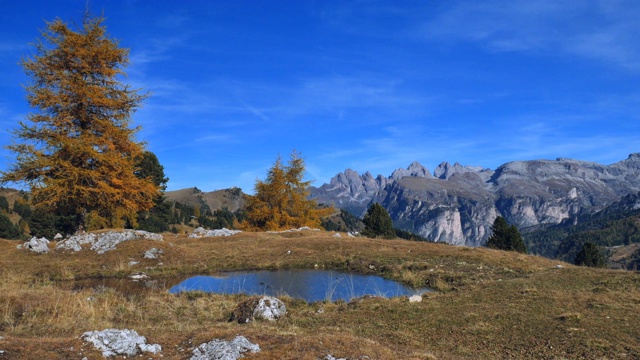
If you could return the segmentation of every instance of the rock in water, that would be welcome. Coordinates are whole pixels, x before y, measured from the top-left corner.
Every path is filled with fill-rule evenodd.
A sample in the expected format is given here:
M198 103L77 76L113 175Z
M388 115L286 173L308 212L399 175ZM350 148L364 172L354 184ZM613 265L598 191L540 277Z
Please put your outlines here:
M150 352L154 354L161 352L161 346L157 344L150 345L146 343L146 338L139 335L135 330L123 329L125 330L111 329L106 329L102 331L97 331L85 332L82 336L83 340L93 343L94 347L100 351L104 357L120 355L129 356L134 356L141 352Z
M193 355L189 360L235 360L243 357L242 353L247 352L256 353L260 351L259 345L252 343L242 336L238 336L230 341L215 339L207 343L203 343L193 350Z

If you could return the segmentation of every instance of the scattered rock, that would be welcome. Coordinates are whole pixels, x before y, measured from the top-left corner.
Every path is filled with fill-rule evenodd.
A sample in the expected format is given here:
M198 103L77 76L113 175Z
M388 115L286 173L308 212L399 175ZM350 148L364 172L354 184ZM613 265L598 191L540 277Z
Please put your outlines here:
M193 355L189 360L234 360L244 357L242 353L247 352L256 353L260 351L259 345L252 343L243 336L238 336L230 341L215 339L207 343L203 343L193 350Z
M410 297L409 298L409 302L412 303L421 302L422 300L422 296L416 294Z
M231 236L242 232L239 230L230 230L226 228L219 229L213 230L207 230L201 227L199 227L194 230L192 234L189 235L189 238L213 237L227 236Z
M147 275L143 273L137 273L130 276L128 277L131 279L135 281L143 280L148 278L148 275Z
M140 230L125 230L120 232L112 231L99 234L89 233L90 234L75 235L58 243L55 249L79 251L82 249L82 245L87 244L91 244L91 250L95 250L98 254L102 254L107 251L114 250L117 244L122 242L141 238L151 240L162 241L163 239L162 235Z
M336 358L330 354L326 355L323 359L324 360L348 360L345 358Z
M83 340L93 343L94 347L100 351L104 357L114 356L118 355L131 356L137 355L141 352L148 352L156 354L162 351L160 344L147 345L145 336L140 336L135 330L123 329L125 330L111 329L106 329L102 331L96 331L86 332L81 336Z
M129 262L128 265L130 266L134 266L140 263L138 262L140 261L133 261L133 260Z
M247 323L255 319L263 319L273 321L286 315L286 307L284 303L275 297L269 296L263 296L261 297L252 297L239 304L233 312L230 319L232 321L236 321L239 323Z
M280 231L266 231L266 233L274 234L283 233L297 232L304 231L320 231L320 229L313 228L307 227L309 226L305 226L297 229L292 229Z
M63 236L59 233L57 233L54 237L53 239L57 241L58 240L63 238Z
M341 234L339 233L335 233L335 234L331 236L339 238L341 237Z
M359 237L361 234L358 232L349 232L347 233L348 237Z
M44 237L40 238L33 237L27 242L23 245L23 248L26 248L32 251L40 254L44 254L49 252L49 248L48 246L49 242L50 241L45 238Z
M163 254L163 250L162 249L152 248L144 253L144 258L149 259L156 259L159 255Z
M563 268L564 268L564 266L559 264L554 267L560 269Z

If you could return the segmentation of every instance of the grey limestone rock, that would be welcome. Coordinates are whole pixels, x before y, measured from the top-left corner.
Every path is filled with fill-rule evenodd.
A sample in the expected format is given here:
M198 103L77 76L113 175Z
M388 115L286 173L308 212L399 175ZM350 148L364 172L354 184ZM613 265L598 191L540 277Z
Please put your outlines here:
M149 259L156 259L159 255L163 254L163 250L162 249L152 248L151 249L146 251L144 254L144 258Z
M230 236L237 234L242 232L239 230L230 230L225 228L212 230L207 230L201 227L199 227L194 230L192 234L189 235L189 238L213 237Z
M49 248L48 246L49 242L50 241L45 238L44 237L40 238L33 237L27 242L23 245L23 248L26 248L34 252L41 254L45 254L49 252Z
M92 343L97 350L101 351L103 356L106 357L121 355L128 356L134 356L142 352L149 352L155 354L161 352L161 346L157 344L150 345L146 343L146 338L139 335L135 330L123 329L125 330L113 329L106 329L101 331L94 331L86 332L82 335L82 339Z
M158 241L162 241L163 239L162 235L140 230L125 230L123 231L111 231L99 234L91 233L79 235L75 235L58 243L55 249L62 250L67 250L80 251L83 244L91 244L91 250L95 250L98 254L102 254L107 251L114 250L119 243L136 239L145 239Z
M193 350L193 355L189 360L235 360L244 357L243 353L247 352L256 353L260 351L259 345L252 343L243 336L238 336L230 341L215 339L207 343L203 343Z
M457 245L480 246L489 238L491 225L497 216L502 216L510 223L522 228L533 226L557 224L569 220L576 221L579 215L600 211L630 195L640 192L640 154L630 154L627 159L608 165L563 158L551 160L514 161L499 166L495 171L475 166L466 166L443 162L434 171L435 178L431 176L416 162L405 169L396 170L388 179L380 176L374 179L368 172L361 176L351 169L337 175L328 183L317 188L311 187L311 197L320 203L330 204L362 218L369 205L376 201L387 209L396 227L421 235L431 241L439 241ZM637 203L627 205L639 207Z
M236 307L232 314L231 319L240 323L247 323L255 319L262 319L272 321L285 316L287 311L286 306L282 301L277 298L270 296L262 296L260 297L252 297L241 303Z
M413 163L409 165L405 170L401 168L396 170L392 173L390 178L394 180L398 180L404 177L420 177L431 178L432 176L427 168L426 168L417 162L413 162Z

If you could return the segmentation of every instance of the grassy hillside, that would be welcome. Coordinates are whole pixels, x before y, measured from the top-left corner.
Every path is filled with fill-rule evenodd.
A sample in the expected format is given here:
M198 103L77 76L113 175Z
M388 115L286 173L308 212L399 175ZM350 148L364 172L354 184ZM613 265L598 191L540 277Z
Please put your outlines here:
M219 210L225 208L232 212L234 212L245 207L245 196L240 188L233 188L213 191L211 192L203 192L196 188L190 188L173 191L169 191L165 193L166 199L172 202L178 202L187 205L198 207L206 205L213 210Z
M284 234L244 233L232 237L194 239L166 234L164 242L135 241L119 244L116 250L99 255L91 251L38 255L15 249L16 242L0 240L0 348L7 358L39 358L56 359L79 358L100 359L101 355L78 338L83 332L108 328L130 328L147 337L148 342L162 344L164 359L187 359L194 346L214 338L230 339L242 334L263 349L248 359L318 359L330 354L336 357L382 359L547 358L640 358L640 330L637 326L640 307L640 277L639 273L577 267L538 257L479 248L475 249L420 242L331 237L332 233L310 231ZM308 303L284 297L289 312L287 317L276 322L259 321L243 325L226 321L233 310L247 296L194 293L178 295L169 295L165 289L183 280L187 274L203 274L226 270L253 269L312 268L317 267L377 274L417 286L427 285L437 290L426 295L421 303L410 304L406 298L382 299L376 298L348 303ZM158 287L146 288L124 279L116 290L108 286L111 278L123 278L140 271L147 273ZM143 259L143 252L152 247L161 248L164 252L160 259ZM73 281L90 278L99 280L90 282ZM130 266L132 259L141 263Z

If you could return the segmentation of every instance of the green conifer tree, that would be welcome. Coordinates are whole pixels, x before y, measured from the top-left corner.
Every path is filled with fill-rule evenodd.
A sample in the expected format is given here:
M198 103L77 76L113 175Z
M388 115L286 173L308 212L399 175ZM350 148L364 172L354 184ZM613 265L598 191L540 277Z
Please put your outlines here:
M362 233L366 236L374 238L379 237L387 239L394 239L396 235L392 220L390 216L384 207L378 203L374 203L369 208L363 220L365 227Z
M603 267L606 265L606 261L604 257L600 252L595 244L591 242L585 242L582 247L582 249L578 253L574 261L574 265L593 267Z
M492 233L485 245L490 248L509 251L514 251L522 253L527 253L526 247L519 231L515 225L509 225L505 219L499 216L495 220L491 229Z

